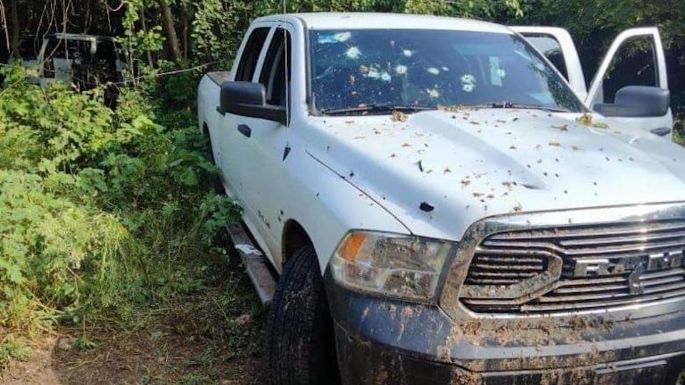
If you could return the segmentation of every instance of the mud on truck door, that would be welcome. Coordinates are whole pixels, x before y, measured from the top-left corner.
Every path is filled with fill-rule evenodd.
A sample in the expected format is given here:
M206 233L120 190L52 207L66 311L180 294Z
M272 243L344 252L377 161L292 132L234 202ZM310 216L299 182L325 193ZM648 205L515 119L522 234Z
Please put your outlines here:
M586 84L579 56L570 34L562 28L550 27L532 27L521 26L510 28L523 36L551 62L567 80L572 88L588 108L605 116L608 123L615 123L616 127L633 127L672 139L673 118L669 103L668 83L665 56L659 32L656 27L633 28L623 31L612 43L606 55L600 63L591 83Z

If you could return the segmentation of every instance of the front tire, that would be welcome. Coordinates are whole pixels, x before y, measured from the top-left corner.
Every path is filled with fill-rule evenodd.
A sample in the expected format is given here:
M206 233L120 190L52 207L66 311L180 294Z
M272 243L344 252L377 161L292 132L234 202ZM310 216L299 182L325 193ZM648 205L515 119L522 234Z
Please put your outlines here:
M317 257L313 248L308 246L297 250L286 265L273 298L267 323L266 336L265 362L267 379L266 383L270 385L331 385L339 383L332 321L329 310Z

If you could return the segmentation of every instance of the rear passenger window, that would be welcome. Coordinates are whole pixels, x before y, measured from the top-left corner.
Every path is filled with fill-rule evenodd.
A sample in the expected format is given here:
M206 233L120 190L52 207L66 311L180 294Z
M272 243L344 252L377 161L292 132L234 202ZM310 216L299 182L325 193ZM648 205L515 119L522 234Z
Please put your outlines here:
M239 63L237 68L235 80L238 81L252 81L255 70L260 53L267 36L270 28L266 27L254 29L247 42Z
M271 105L282 106L286 106L286 94L291 76L290 75L290 59L291 55L290 48L290 34L285 30L280 28L275 31L265 58L259 80L265 86L266 92L267 103Z

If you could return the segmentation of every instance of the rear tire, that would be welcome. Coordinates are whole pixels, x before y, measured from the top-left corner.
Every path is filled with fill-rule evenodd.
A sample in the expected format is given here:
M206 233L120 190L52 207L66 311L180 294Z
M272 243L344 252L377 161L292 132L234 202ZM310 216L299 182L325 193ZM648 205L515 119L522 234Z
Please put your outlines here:
M329 385L340 384L336 358L333 327L317 257L312 247L308 246L297 250L286 265L277 287L271 306L266 329L266 347L265 351L266 383L270 385Z

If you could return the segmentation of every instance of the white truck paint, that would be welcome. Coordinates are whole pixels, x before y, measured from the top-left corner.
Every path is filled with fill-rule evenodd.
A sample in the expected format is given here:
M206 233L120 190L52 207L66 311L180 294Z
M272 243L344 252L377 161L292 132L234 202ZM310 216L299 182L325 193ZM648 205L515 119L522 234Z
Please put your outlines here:
M596 127L579 123L580 114L521 109L434 110L410 114L405 122L387 115L323 116L312 113L309 107L307 33L312 30L403 29L455 30L509 34L548 33L561 41L572 88L590 110L602 76L618 46L629 36L648 34L656 40L660 85L667 87L662 47L656 29L643 29L619 36L591 86L585 85L578 55L567 32L560 29L512 29L489 23L440 17L374 14L291 14L259 18L249 27L230 74L206 76L200 82L198 100L199 122L211 139L213 153L226 191L243 206L243 220L277 271L282 270L283 237L286 225L297 222L305 230L315 246L322 271L344 234L355 228L459 241L469 226L477 220L496 214L677 201L685 197L685 151L649 130L673 124L670 114L656 118L606 118L592 113L593 121L609 124ZM277 122L229 113L219 114L220 78L235 80L250 36L262 27L269 31L260 47L252 77L246 80L259 83L270 41L284 28L290 34L292 45L287 127ZM240 124L251 127L250 138L238 131Z

